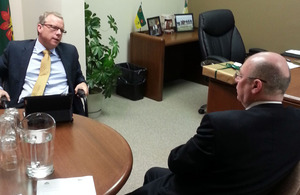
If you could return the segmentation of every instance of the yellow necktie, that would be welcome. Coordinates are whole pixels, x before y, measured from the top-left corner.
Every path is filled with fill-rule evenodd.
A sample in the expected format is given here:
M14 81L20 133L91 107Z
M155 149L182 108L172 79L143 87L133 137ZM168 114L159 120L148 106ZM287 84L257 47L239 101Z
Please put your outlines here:
M47 82L50 74L50 68L51 64L50 55L49 56L50 52L49 50L45 50L43 51L44 55L43 59L41 61L40 72L37 80L35 84L31 95L34 96L39 96L43 95L45 88Z

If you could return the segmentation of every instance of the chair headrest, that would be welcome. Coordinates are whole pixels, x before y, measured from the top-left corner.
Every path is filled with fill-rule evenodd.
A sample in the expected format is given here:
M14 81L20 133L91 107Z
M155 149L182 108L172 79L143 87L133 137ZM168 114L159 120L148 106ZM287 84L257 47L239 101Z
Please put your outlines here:
M218 10L214 10L205 12L200 14L199 17L199 28L201 28L207 33L213 36L218 36L222 35L236 27L235 26L235 22L233 14L230 10L224 9L220 9Z

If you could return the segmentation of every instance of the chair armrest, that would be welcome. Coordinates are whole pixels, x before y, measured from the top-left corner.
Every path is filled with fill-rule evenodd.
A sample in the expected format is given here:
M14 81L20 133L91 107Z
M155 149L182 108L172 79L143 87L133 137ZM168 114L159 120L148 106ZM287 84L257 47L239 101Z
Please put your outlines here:
M81 99L81 101L84 113L85 114L83 115L88 117L88 109L87 100L87 96L85 94L84 90L80 89L78 89L77 93L77 97Z
M229 61L227 58L220 56L213 55L209 56L205 59L210 60L214 60L220 62L218 63L227 62Z
M201 62L201 66L209 65L212 64L216 64L224 62L228 62L229 61L228 59L221 56L211 55L212 56L208 56L205 60Z
M0 102L0 108L4 109L8 108L8 101L6 97L7 96L2 96Z
M257 53L267 51L267 50L260 48L251 48L250 47L249 52L247 56L250 56Z
M78 89L77 94L77 96L81 98L85 98L85 94L84 90L80 89Z

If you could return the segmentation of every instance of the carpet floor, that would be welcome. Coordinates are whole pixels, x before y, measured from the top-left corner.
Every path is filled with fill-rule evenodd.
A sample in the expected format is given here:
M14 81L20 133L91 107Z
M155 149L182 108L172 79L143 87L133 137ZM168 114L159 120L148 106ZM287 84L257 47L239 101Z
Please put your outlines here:
M121 134L127 141L131 148L133 156L133 165L131 175L123 187L118 194L125 194L134 190L142 185L145 172L150 168L154 166L167 167L167 161L170 150L177 146L185 143L191 137L195 134L196 130L200 123L202 115L198 114L199 107L207 102L207 86L184 80L176 80L176 81L166 84L163 91L163 101L158 102L145 97L141 100L133 101L120 96L114 93L111 98L103 100L103 105L101 113L95 114L91 114L89 117L108 125Z

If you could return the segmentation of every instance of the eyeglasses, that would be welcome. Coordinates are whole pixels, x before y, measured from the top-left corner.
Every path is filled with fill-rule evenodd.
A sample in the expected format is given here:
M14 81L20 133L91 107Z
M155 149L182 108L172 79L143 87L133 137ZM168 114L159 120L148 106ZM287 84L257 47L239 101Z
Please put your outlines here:
M235 78L238 80L243 78L243 77L240 72L239 70L236 70L235 74ZM249 79L257 79L265 83L267 83L267 81L259 78L253 77L246 77Z
M56 31L60 30L62 34L63 32L64 34L68 32L66 31L62 28L60 28L54 25L48 24L41 24L43 25L50 29L52 31Z

